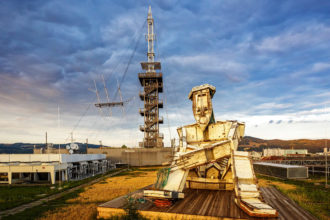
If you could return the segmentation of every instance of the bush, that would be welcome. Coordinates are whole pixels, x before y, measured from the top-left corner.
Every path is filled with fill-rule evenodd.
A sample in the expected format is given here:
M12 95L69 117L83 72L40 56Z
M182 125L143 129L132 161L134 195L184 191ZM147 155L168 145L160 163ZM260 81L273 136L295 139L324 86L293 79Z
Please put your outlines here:
M148 220L148 218L142 216L138 211L137 204L139 203L135 199L131 197L127 197L127 201L124 207L125 213L125 215L118 216L114 216L109 219L113 220Z

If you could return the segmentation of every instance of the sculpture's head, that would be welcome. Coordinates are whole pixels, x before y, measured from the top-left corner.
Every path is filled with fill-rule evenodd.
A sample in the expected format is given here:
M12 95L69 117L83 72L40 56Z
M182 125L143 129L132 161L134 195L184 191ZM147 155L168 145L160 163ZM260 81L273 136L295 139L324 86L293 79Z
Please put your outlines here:
M193 101L192 102L192 108L195 119L200 128L201 128L203 132L210 122L214 122L214 118L212 104L212 98L216 91L216 88L213 86L208 84L204 84L204 85L194 87L189 94L188 98Z

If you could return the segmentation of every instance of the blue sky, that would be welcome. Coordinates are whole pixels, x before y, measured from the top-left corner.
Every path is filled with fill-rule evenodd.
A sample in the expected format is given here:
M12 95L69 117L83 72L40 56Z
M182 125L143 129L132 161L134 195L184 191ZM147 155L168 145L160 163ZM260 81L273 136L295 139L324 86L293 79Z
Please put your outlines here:
M144 123L137 110L143 106L136 95L141 89L136 75L141 71L139 62L146 60L145 23L149 3L152 7L157 37L156 48L156 59L162 62L165 90L162 97L165 108L160 112L166 123L160 127L165 136L165 143L176 136L176 127L194 122L190 102L187 97L191 87L206 83L216 86L217 91L213 99L216 120L233 119L246 122L246 135L270 139L324 138L330 135L330 1L294 1L244 1L240 0L206 1L171 0L139 1L134 0L82 1L17 1L0 1L0 142L43 142L45 130L49 132L49 141L55 143L64 142L73 130L76 141L84 141L87 137L92 144L102 140L104 144L115 146L126 144L134 147L142 138L142 133L138 131L138 126ZM109 113L105 110L101 113L92 105L96 100L95 93L90 92L95 78L101 97L105 100L101 76L105 78L112 99L116 98L116 81L123 79L121 86L124 99L133 99L125 106L125 114L119 109L113 109L112 117L108 117ZM123 75L136 43L137 48L124 79ZM60 120L58 120L58 105L60 110Z

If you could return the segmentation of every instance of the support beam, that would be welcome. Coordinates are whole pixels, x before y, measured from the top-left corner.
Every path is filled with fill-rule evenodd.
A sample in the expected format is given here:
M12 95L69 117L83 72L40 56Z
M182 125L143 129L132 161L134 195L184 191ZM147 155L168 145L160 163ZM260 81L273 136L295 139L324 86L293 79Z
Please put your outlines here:
M53 184L54 186L55 182L55 170L54 170L50 172L51 184Z
M11 185L12 183L12 172L9 171L8 174L8 184Z

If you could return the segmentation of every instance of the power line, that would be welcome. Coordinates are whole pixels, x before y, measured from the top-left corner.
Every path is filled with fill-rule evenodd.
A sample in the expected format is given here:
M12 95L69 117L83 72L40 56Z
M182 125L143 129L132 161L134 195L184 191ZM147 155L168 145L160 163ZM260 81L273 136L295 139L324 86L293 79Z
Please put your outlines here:
M80 123L83 117L85 116L89 109L92 104L93 103L90 103L87 108L86 108L84 112L79 119L74 127L71 131L70 133L74 133L73 132L77 127ZM65 139L65 143L67 141L70 136L70 135Z
M144 28L146 24L147 20L146 19L139 31L140 33L140 35L138 34L134 49L131 54L131 56L130 56L127 64L122 77L119 84L121 86L125 78L128 71L130 65L135 54L141 39L141 36L143 32L142 31ZM113 99L115 99L116 98L118 94L118 89L115 94Z

